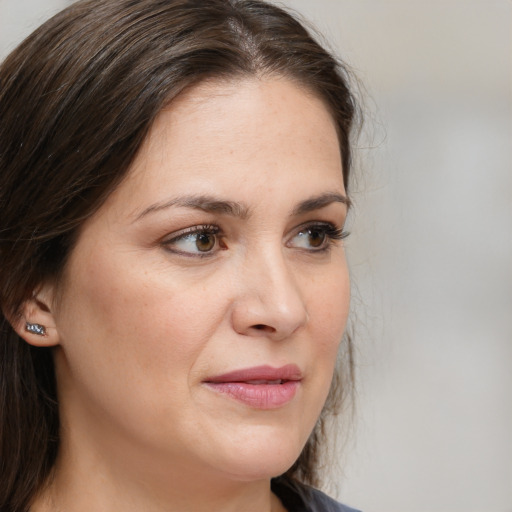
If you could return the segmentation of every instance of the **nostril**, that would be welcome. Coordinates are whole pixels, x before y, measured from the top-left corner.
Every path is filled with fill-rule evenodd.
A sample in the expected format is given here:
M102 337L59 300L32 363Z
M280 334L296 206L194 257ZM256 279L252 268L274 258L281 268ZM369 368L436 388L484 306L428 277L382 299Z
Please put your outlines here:
M275 332L275 330L273 327L263 324L256 324L252 326L253 328L254 329L267 332Z

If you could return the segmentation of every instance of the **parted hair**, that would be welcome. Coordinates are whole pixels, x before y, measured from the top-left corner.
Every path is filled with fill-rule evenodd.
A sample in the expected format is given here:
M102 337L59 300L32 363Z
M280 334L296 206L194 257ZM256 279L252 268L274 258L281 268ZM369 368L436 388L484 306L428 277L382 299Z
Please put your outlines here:
M101 205L126 174L158 113L186 89L207 79L230 80L246 76L278 76L288 78L319 97L330 110L337 127L345 186L350 182L352 136L358 115L348 68L318 43L297 17L277 6L257 0L81 0L71 5L38 28L9 55L0 67L0 312L0 511L5 512L27 511L35 495L49 479L59 450L59 408L52 349L32 347L16 334L11 324L21 315L21 308L41 283L59 279L82 225ZM352 346L349 337L345 337L343 367L336 374L324 412L297 462L281 479L316 484L319 447L322 441L325 415L339 407L353 384Z

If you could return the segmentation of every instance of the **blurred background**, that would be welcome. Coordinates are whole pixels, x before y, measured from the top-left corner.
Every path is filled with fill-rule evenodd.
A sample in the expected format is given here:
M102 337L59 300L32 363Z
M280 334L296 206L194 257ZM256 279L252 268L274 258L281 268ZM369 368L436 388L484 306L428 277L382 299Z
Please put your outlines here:
M359 145L356 179L351 192L355 205L348 248L353 277L353 308L356 334L358 387L353 433L340 457L340 472L331 476L339 499L366 512L512 512L512 2L508 0L289 0L283 3L310 19L334 49L353 69L365 86L366 127ZM63 0L0 0L0 59L32 30L68 2Z

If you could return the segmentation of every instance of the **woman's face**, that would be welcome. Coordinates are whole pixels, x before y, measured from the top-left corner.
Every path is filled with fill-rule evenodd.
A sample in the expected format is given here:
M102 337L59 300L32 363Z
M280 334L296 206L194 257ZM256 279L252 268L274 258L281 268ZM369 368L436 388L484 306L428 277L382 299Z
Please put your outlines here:
M337 135L332 118L321 101L284 78L202 84L187 92L159 115L128 175L97 213L84 224L57 291L53 312L58 340L56 363L65 450L82 451L85 457L127 472L130 467L180 469L180 474L213 475L244 481L267 478L284 472L296 459L314 426L329 389L339 343L344 329L349 305L349 280L341 234L347 211Z

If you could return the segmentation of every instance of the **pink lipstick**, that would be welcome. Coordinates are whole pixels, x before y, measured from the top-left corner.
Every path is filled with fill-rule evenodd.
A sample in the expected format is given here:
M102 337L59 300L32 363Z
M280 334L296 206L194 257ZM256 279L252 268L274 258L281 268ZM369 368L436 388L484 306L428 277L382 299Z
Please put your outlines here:
M279 368L274 368L270 366L261 366L238 370L206 379L204 383L211 389L224 394L253 408L260 409L275 409L283 406L290 402L294 397L302 379L300 368L292 363Z

